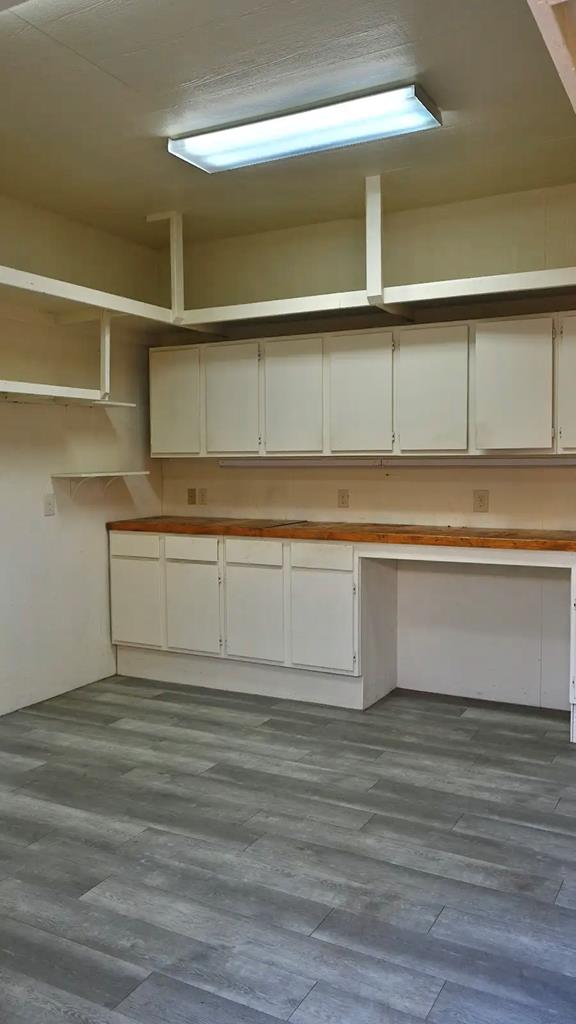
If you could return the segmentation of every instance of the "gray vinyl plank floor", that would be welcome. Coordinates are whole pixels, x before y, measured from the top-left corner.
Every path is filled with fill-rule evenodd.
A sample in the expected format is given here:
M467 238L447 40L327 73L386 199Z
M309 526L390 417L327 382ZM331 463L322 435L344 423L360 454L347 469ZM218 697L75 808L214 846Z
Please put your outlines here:
M242 694L233 694L115 676L0 719L0 1021L4 1024L206 1024L459 1024L576 1024L576 751L569 743L567 714L397 691L364 713Z

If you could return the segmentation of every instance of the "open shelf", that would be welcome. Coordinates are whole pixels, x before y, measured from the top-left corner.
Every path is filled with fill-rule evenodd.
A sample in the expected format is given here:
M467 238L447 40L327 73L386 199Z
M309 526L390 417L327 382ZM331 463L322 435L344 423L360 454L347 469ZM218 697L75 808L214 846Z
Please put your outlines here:
M32 403L70 405L111 408L121 407L126 408L136 408L136 403L120 402L101 398L99 389L82 389L4 380L0 382L0 401L9 403L26 404Z
M17 394L0 391L0 402L7 404L48 404L66 406L77 406L91 408L99 407L108 408L136 408L136 403L120 402L108 400L86 399L78 399L66 398L55 396L35 396L23 394Z

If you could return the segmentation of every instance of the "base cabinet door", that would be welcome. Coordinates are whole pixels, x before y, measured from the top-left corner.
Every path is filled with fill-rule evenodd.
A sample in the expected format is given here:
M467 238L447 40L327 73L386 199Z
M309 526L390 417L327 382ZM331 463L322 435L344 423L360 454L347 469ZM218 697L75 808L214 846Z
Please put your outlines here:
M123 643L140 645L150 647L161 647L163 641L161 585L161 564L159 559L120 557L111 557L110 567L112 639L114 643Z
M201 653L216 654L220 652L221 642L220 599L220 582L218 564L188 562L184 561L166 561L166 605L167 647Z
M354 634L354 578L351 572L316 569L293 568L291 578L291 657L294 664L308 667L353 673L356 668Z
M284 662L284 596L283 569L277 566L253 565L226 565L226 653L230 656L277 662Z

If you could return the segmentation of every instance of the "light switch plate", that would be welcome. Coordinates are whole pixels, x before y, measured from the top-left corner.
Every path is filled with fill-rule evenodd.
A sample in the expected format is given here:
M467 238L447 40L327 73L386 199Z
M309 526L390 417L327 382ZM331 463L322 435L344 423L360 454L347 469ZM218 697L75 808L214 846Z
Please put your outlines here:
M337 508L350 508L350 493L348 489L338 489L337 494Z

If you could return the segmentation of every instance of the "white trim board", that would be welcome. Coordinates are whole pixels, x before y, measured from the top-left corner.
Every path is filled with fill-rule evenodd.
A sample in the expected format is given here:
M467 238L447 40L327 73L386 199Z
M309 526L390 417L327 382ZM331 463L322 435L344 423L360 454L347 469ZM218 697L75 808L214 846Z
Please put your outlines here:
M173 321L172 311L167 308L60 280L0 265L0 285L67 301L93 307L97 310L104 310L114 314L134 316L170 325ZM95 318L99 318L100 313L95 313Z
M181 326L191 326L251 319L346 309L366 308L370 306L366 291L341 292L254 302L233 305L184 310Z
M383 289L384 306L427 302L513 293L526 293L567 288L576 288L576 267L560 268L476 277L435 281L387 287Z
M272 694L280 699L291 699L359 710L363 710L363 691L362 678L328 673L310 672L301 669L254 662L219 658L117 645L117 674L232 692L250 693L267 696Z

